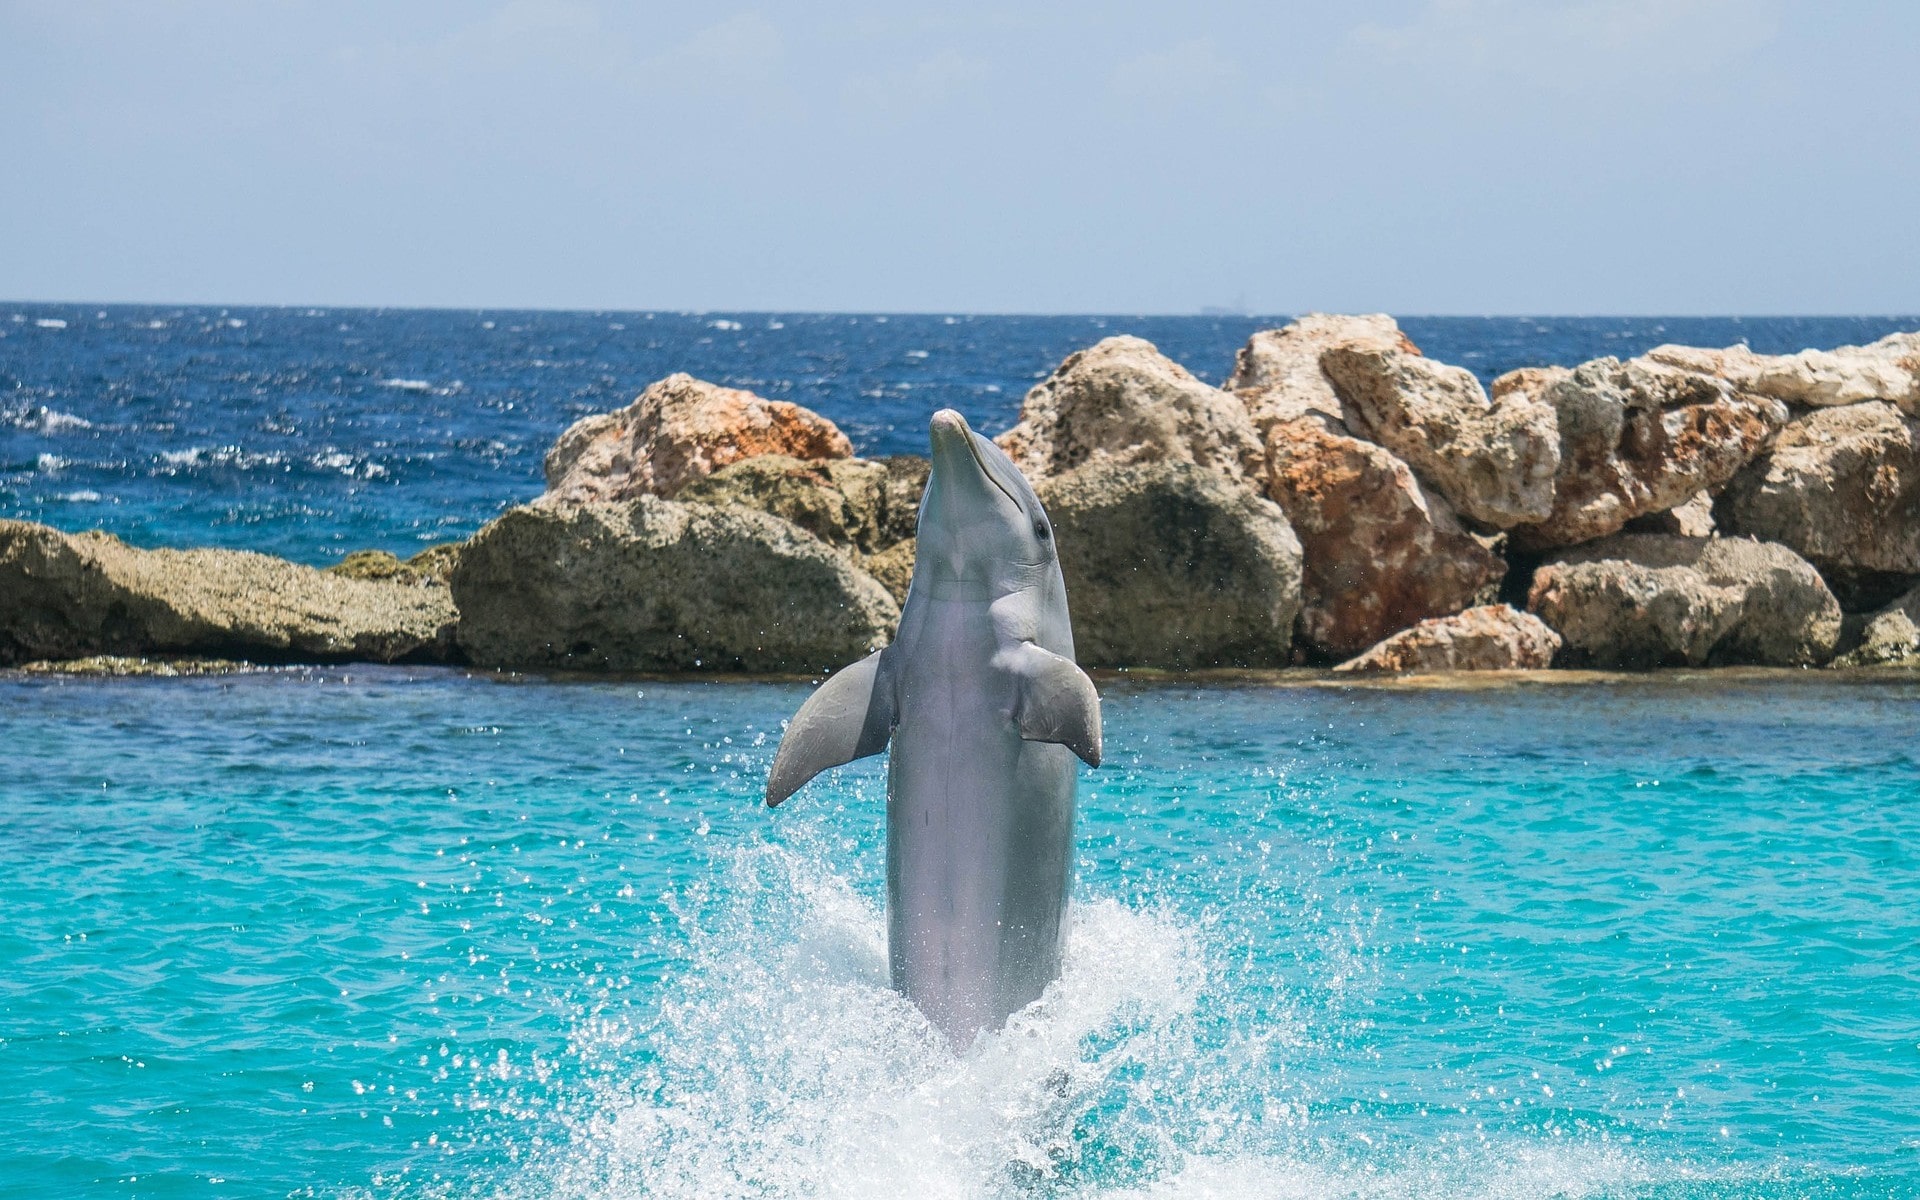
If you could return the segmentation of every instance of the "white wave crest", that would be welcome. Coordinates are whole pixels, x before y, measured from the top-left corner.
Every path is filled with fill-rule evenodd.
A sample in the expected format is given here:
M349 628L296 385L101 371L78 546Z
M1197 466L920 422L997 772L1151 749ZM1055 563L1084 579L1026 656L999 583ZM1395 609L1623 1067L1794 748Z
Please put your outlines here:
M429 393L435 391L435 386L430 380L395 378L380 380L379 386L403 391L421 393Z
M44 405L39 405L6 412L0 419L21 429L49 434L71 430L90 429L94 427L92 422L79 416L59 411Z

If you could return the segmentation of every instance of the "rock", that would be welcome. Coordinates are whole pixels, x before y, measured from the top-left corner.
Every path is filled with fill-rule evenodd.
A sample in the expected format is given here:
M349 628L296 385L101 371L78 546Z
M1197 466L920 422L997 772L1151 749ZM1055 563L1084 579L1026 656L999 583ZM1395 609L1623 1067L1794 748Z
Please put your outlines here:
M255 673L269 669L253 663L224 659L188 658L166 659L105 655L96 655L83 658L62 660L38 660L23 664L20 669L27 674L119 678L171 678L220 676Z
M1410 465L1425 483L1445 497L1458 512L1495 530L1545 519L1552 510L1561 452L1555 409L1539 397L1524 390L1508 391L1492 402L1472 372L1401 350L1337 345L1323 353L1320 364L1344 403L1348 429L1385 447Z
M1687 538L1650 534L1621 534L1565 552L1542 564L1535 573L1528 606L1565 639L1565 656L1571 665L1635 669L1656 667L1743 664L1786 666L1820 664L1832 656L1841 632L1841 608L1813 567L1785 546L1736 538Z
M917 548L917 538L909 538L875 554L856 554L855 559L858 565L881 584L902 608L910 589Z
M1713 516L1711 496L1703 492L1680 505L1663 512L1652 513L1633 518L1623 527L1626 532L1656 533L1688 537L1712 537L1717 531Z
M618 503L570 505L544 501L510 510L483 528L467 545L450 583L462 612L458 642L475 664L504 667L642 671L734 671L814 673L849 663L884 644L898 620L899 608L878 582L855 566L850 558L785 520L744 506L684 503L643 495Z
M436 580L444 583L458 555L462 543L447 543L430 547L404 562L391 552L379 550L362 550L350 552L337 563L324 569L327 573L361 580L418 583Z
M1505 571L1504 561L1460 527L1446 501L1424 490L1407 465L1382 447L1351 437L1325 415L1311 415L1271 425L1268 435L1268 492L1285 513L1305 550L1301 634L1308 647L1320 655L1344 659L1426 618L1450 614L1492 597Z
M918 508L931 465L918 456L896 456L881 460L837 459L806 462L782 455L766 455L737 462L687 486L676 497L685 502L742 504L783 518L851 556L857 564L880 581L897 603L903 604L911 581Z
M1560 636L1536 617L1503 604L1476 607L1454 615L1426 620L1389 638L1359 656L1335 667L1338 672L1439 672L1481 670L1528 670L1549 668L1562 643Z
M1076 657L1084 665L1170 668L1283 665L1288 661L1301 594L1302 550L1281 509L1243 484L1186 462L1127 464L1098 461L1042 483L1038 491L1052 521L1073 617Z
M28 522L0 521L0 663L96 656L198 656L276 661L357 661L436 660L449 654L456 614L447 589L440 585L349 578L263 555L231 550L138 550L105 533L67 534Z
M1758 355L1743 345L1714 350L1672 345L1659 346L1647 353L1648 360L1723 378L1741 391L1807 407L1836 407L1871 401L1890 402L1910 416L1920 416L1920 333L1896 333L1866 346L1843 346L1832 351L1808 350L1785 356Z
M1386 314L1348 316L1310 313L1282 328L1256 332L1236 354L1235 368L1225 387L1240 397L1262 438L1273 424L1316 412L1341 422L1346 417L1339 397L1322 367L1322 355L1331 348L1346 348L1401 352L1416 355L1421 352Z
M1715 520L1723 530L1786 544L1828 573L1885 573L1902 576L1920 575L1920 420L1907 418L1887 402L1867 402L1844 407L1815 410L1793 421L1774 442L1769 452L1737 475L1715 502Z
M783 455L766 455L737 462L683 488L676 498L686 502L745 505L786 519L832 546L865 554L877 554L915 536L918 508L930 468L926 458L903 456L875 461L848 458L807 462Z
M800 459L850 458L852 445L831 421L797 404L764 399L748 391L725 388L679 373L652 384L628 408L580 419L564 432L545 456L548 495L559 504L626 500L642 494L672 496L688 483L736 461L764 454L781 454Z
M439 543L426 548L405 561L405 566L417 575L445 583L449 578L465 546L464 542Z
M1261 442L1239 399L1204 383L1141 338L1117 335L1071 355L1025 397L1019 423L996 439L1031 480L1061 475L1095 459L1115 463L1190 462L1233 478L1258 478L1261 470Z
M1920 588L1916 588L1866 620L1858 644L1834 665L1852 667L1883 665L1920 666Z
M1591 540L1616 532L1635 517L1676 507L1702 491L1718 488L1763 449L1788 416L1781 401L1738 393L1725 380L1648 361L1602 358L1568 371L1531 371L1518 378L1504 377L1493 385L1496 398L1536 393L1555 409L1560 439L1560 460L1552 512L1541 522L1515 526L1510 532L1511 543L1519 551L1541 551Z

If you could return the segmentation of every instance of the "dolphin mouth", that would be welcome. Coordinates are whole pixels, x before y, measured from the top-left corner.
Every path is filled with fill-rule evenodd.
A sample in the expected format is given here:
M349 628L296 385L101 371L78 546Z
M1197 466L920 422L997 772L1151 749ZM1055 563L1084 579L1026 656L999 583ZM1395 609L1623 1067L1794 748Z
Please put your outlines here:
M938 450L942 440L957 437L963 441L979 473L1014 504L1016 510L1024 513L1025 509L1017 497L989 469L975 442L975 435L962 415L953 409L941 409L934 414L930 426L930 439L936 452L934 461L938 462Z

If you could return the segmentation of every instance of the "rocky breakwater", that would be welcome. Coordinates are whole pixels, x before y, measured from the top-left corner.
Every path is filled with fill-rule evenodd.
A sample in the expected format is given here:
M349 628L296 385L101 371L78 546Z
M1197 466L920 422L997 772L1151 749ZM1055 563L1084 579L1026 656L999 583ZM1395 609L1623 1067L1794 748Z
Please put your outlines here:
M1898 334L1867 346L1780 356L1664 345L1640 357L1511 371L1484 390L1470 373L1425 359L1385 318L1314 315L1250 340L1229 383L1263 434L1269 495L1285 509L1306 551L1300 652L1310 658L1355 654L1350 670L1458 668L1483 656L1456 648L1508 646L1484 656L1491 662L1539 660L1542 641L1491 636L1500 609L1467 609L1496 590L1529 608L1559 639L1556 664L1631 667L1728 664L1819 665L1861 643L1844 663L1903 661L1907 617L1897 597L1920 579L1920 334Z
M457 643L470 662L497 667L662 672L698 671L815 672L860 657L885 643L898 619L898 603L855 559L855 545L863 536L875 550L899 521L860 511L854 493L891 500L885 465L853 463L850 443L830 421L801 407L677 375L650 386L627 410L587 417L565 432L547 457L548 493L491 521L466 544L448 580L461 617ZM732 465L740 468L729 481L712 478Z
M1920 664L1920 335L1781 357L1665 345L1638 357L1514 371L1490 382L1423 355L1387 317L1312 315L1250 339L1223 388L1212 386L1137 337L1113 337L1071 355L1026 395L1018 423L997 439L1034 481L1054 520L1081 660L1091 665L1177 669L1322 664L1353 672L1722 665ZM208 655L269 661L444 660L507 668L811 673L858 657L890 639L910 580L925 459L860 460L832 421L799 406L676 375L649 386L629 407L577 421L548 453L546 494L493 520L469 541L408 560L367 551L326 572L229 551L138 551L108 537L0 521L0 664L106 655Z
M431 578L361 580L258 554L224 550L141 550L103 533L68 534L28 522L0 521L0 665L106 656L187 656L272 662L439 661L451 653L456 611L447 587Z

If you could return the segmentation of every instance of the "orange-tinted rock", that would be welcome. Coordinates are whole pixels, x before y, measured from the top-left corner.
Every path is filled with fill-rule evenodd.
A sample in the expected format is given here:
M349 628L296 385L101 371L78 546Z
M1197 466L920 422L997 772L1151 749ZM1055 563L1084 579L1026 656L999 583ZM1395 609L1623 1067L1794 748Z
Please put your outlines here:
M1548 668L1561 644L1561 637L1536 617L1503 604L1476 607L1454 615L1426 620L1389 638L1359 656L1334 668L1342 672L1437 672L1483 670L1527 670Z
M748 391L720 387L679 372L651 385L628 408L580 419L559 438L544 460L549 502L565 504L627 500L642 495L672 496L684 485L732 463L759 455L780 454L799 459L838 459L852 456L852 444L831 420L791 402L764 399Z
M1268 493L1286 514L1304 550L1302 637L1313 651L1344 659L1426 618L1454 613L1486 599L1504 575L1505 563L1462 528L1444 499L1425 490L1405 463L1381 447L1350 436L1325 415L1310 415L1272 425L1268 434Z

